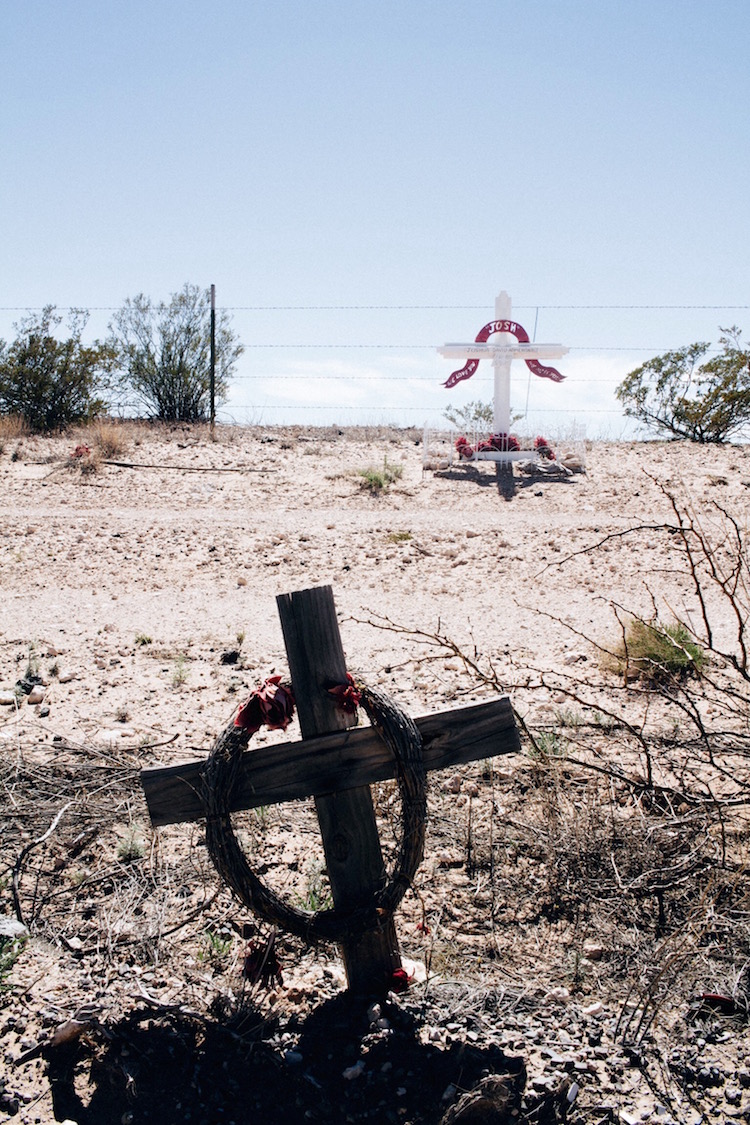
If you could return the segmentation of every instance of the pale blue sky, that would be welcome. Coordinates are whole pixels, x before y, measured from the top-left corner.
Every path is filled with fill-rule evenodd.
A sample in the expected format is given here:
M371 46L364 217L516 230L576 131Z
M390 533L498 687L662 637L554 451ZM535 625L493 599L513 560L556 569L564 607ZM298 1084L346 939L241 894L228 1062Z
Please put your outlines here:
M749 220L750 4L745 0L588 0L344 2L144 0L28 0L0 9L0 78L4 153L0 193L3 255L0 288L0 335L9 337L19 306L70 305L107 309L142 290L158 300L189 282L216 285L219 305L233 307L235 328L247 346L225 415L265 422L386 420L421 423L423 413L437 419L444 403L490 396L489 366L449 395L439 386L452 367L431 349L447 340L471 339L491 315L498 290L511 292L519 320L542 341L561 341L575 349L557 365L569 376L559 387L514 372L514 410L530 401L532 429L552 405L560 428L568 419L617 437L623 426L612 409L612 388L627 371L656 351L718 336L718 326L737 323L750 333ZM438 309L263 311L256 306L444 305ZM708 305L744 308L677 310L554 309L563 306ZM91 332L104 332L109 313L92 313Z

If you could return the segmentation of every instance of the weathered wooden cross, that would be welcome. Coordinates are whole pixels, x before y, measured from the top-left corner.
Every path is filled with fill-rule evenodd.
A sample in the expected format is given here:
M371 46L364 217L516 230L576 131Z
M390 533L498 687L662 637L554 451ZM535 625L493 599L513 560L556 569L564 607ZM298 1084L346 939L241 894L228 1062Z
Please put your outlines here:
M534 374L560 382L564 377L556 369L545 366L538 361L559 358L568 353L569 349L559 344L531 344L525 329L511 318L511 298L505 290L497 296L495 304L495 319L483 327L474 342L469 344L449 343L438 349L438 353L445 358L468 360L465 367L453 373L445 383L448 388L472 376L481 359L489 358L493 361L494 379L493 434L509 435L511 423L510 396L510 373L513 360L524 359ZM479 454L479 456L496 460L511 460L530 456L528 452Z
M394 757L373 727L349 729L356 718L339 710L329 688L346 682L347 669L330 585L277 596L277 601L303 740L249 749L243 755L240 781L233 794L233 812L313 796L315 800L335 909L351 912L368 903L384 882L385 872L369 785L396 776ZM415 719L422 740L425 769L432 770L520 750L519 735L508 698ZM201 762L195 761L173 766L146 769L140 774L152 823L155 827L198 819L206 814L201 794ZM392 918L386 924L341 944L350 991L363 995L378 992L400 966L399 947Z

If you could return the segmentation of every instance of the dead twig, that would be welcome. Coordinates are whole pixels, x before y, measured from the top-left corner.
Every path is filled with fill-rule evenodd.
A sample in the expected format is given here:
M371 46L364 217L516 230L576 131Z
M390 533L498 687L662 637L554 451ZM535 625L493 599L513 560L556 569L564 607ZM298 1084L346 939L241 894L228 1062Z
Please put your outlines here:
M71 800L62 806L43 835L32 841L21 850L13 866L12 873L12 894L15 914L18 921L25 924L25 920L20 900L20 881L23 864L30 853L36 848L40 846L53 834L66 811L75 802Z

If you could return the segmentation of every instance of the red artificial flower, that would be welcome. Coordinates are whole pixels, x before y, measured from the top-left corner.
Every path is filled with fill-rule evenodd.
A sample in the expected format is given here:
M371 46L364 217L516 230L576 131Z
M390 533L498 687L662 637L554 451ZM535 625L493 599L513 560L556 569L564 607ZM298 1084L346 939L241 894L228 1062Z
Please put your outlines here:
M410 984L408 974L402 967L393 971L390 980L390 991L397 993L402 993L408 990Z
M234 722L234 726L243 728L253 735L264 725L273 730L277 729L285 730L293 718L294 712L294 698L291 687L281 685L281 676L277 675L268 678L254 690L239 710Z
M489 440L489 448L497 452L517 451L521 448L518 440L515 435L503 433L493 435Z
M78 444L70 454L70 459L79 459L90 456L91 450L86 444Z
M472 457L474 452L473 448L469 443L465 436L461 435L455 442L455 447L460 457L467 459Z
M421 920L416 926L416 930L421 933L425 935L431 935L431 930L427 923Z
M353 677L347 672L347 682L327 690L335 699L338 708L347 714L355 714L361 702L361 692L357 687Z
M555 455L546 438L540 435L535 438L534 444L534 448L543 459L551 460L555 460Z
M273 981L282 986L283 982L281 970L281 964L275 952L275 934L268 941L262 944L250 943L247 947L243 963L242 976L254 985L260 983L264 987L269 987Z

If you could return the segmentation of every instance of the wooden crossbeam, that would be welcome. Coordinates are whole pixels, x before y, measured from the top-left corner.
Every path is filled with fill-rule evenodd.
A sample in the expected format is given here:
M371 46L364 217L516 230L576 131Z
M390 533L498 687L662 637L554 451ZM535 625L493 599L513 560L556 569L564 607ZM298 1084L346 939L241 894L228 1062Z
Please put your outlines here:
M232 812L373 784L396 776L392 754L372 727L358 727L308 739L248 749L243 756L239 781L233 796ZM498 700L420 717L415 720L423 740L424 763L428 771L453 767L460 763L519 752L520 742L509 699L501 696ZM152 824L157 827L201 818L205 814L200 794L200 772L203 762L194 760L177 765L145 768L140 775Z
M303 740L247 750L242 756L239 783L234 787L232 811L280 803L303 797L314 796L334 905L342 915L353 914L375 901L386 879L370 785L396 776L396 764L391 750L372 727L352 728L353 716L340 710L329 687L347 682L346 664L330 586L279 595L277 601ZM521 744L508 698L416 719L422 737L424 766L428 770L446 768L459 763L518 751ZM384 991L401 963L393 914L388 914L361 934L342 937L341 949L350 990L360 996ZM153 826L198 819L204 815L200 760L179 765L142 770L141 779Z

